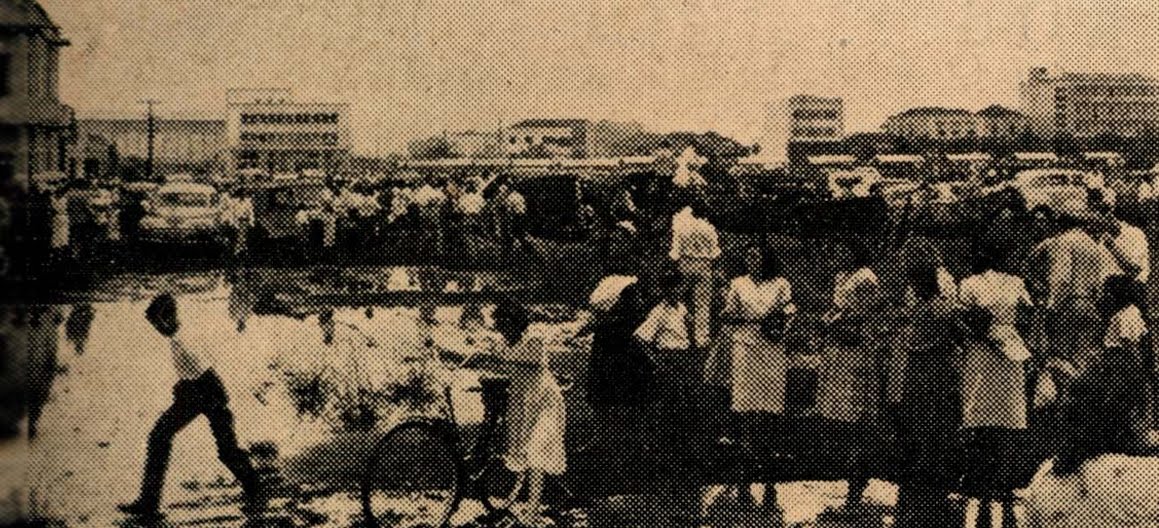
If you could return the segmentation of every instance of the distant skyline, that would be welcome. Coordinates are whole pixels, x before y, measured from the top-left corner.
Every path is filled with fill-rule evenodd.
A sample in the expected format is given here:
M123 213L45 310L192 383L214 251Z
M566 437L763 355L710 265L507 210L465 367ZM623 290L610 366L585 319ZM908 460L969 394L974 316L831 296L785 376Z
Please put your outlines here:
M621 1L432 0L307 2L303 0L40 0L73 45L61 53L61 96L82 117L131 117L145 114L139 99L157 98L160 117L223 117L227 88L286 87L301 101L349 102L356 153L403 152L408 140L450 130L488 130L529 117L572 117L637 122L656 132L714 130L749 144L760 140L766 104L797 93L843 97L848 133L875 130L888 115L915 106L946 106L977 110L991 104L1018 107L1018 83L1034 65L1069 71L1159 73L1159 12L1153 0L965 0Z

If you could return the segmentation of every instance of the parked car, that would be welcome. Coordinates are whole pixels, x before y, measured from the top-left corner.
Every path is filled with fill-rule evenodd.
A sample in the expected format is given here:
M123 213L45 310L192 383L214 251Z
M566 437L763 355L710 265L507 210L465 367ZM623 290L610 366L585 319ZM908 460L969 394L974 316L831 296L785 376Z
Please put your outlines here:
M138 234L142 241L160 243L184 243L191 242L214 243L222 239L221 203L219 194L212 186L187 182L166 183L148 196L144 203L145 215L140 221Z
M316 208L321 202L324 189L323 183L319 181L305 181L304 180L276 180L251 187L253 195L255 235L260 241L275 241L292 239L299 235L299 226L295 217L299 211Z
M1086 204L1088 193L1088 181L1092 178L1088 172L1071 169L1032 169L1018 172L1011 181L1001 183L984 190L983 195L993 195L1012 191L1024 210L1036 214L1042 213L1053 216L1069 202Z

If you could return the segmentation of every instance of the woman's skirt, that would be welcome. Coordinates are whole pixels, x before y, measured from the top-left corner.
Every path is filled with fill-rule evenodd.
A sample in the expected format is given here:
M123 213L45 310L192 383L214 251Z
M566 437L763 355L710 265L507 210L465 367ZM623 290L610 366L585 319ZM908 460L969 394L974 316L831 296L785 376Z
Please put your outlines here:
M993 427L1007 429L1025 429L1027 425L1026 377L1024 363L1010 360L996 347L980 340L970 340L966 346L966 355L962 379L963 427L968 428L978 428Z
M784 343L768 339L760 330L758 323L753 322L738 326L732 337L732 410L739 413L760 412L782 415L785 410L786 387L788 364Z
M1001 498L1009 495L1011 491L1028 485L1038 465L1029 448L1030 436L1027 430L990 427L964 429L962 433L962 451L960 459L962 464L962 494L972 497L994 497Z
M868 340L855 346L832 342L826 345L822 364L819 373L819 381L817 405L819 416L831 420L845 422L866 422L876 419L878 412L882 373L878 372L878 366L874 348Z

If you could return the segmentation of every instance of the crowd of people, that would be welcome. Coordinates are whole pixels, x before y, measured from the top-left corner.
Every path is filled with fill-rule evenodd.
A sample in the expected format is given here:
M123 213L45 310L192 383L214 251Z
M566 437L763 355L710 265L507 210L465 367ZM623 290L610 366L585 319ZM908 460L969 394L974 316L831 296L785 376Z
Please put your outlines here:
M828 245L824 263L790 271L791 249L762 239L728 248L710 220L698 175L677 171L665 200L637 210L630 197L617 207L603 254L603 276L588 298L588 317L578 334L592 337L582 393L593 415L587 461L600 475L583 479L582 496L594 502L627 493L652 493L672 501L673 523L692 523L730 496L776 521L783 516L775 485L809 474L850 483L842 513L862 515L871 477L898 483L897 526L942 527L964 515L974 525L1014 526L1016 493L1043 519L1094 519L1097 526L1132 517L1159 522L1158 498L1115 484L1110 472L1159 479L1159 463L1153 463L1149 433L1159 418L1153 395L1158 383L1148 300L1151 260L1146 232L1119 218L1097 192L1087 202L1062 204L1056 217L1036 217L1031 232L1013 233L1016 224L999 221L973 241L967 262L951 262L933 241L910 236L898 251L885 251L862 239ZM355 252L367 242L342 233L373 233L373 223L418 222L425 247L440 253L448 238L493 233L514 245L526 231L527 200L502 181L485 198L483 181L397 187L387 195L328 187L315 205L297 212L294 222L311 227L323 255L346 243ZM491 316L509 386L505 461L530 487L527 523L537 523L545 479L577 470L566 437L569 409L546 346L528 331L531 317L520 305L504 301ZM176 335L174 300L162 296L150 309L150 322L170 339L183 392L151 438L150 471L140 499L125 509L135 513L156 511L168 440L198 413L228 415L224 390L211 372ZM253 204L240 191L225 198L235 254L248 252L245 231L253 229ZM60 192L51 196L53 247L69 246L68 203ZM824 284L825 306L802 309L796 290L803 283ZM220 447L240 477L247 473L222 417ZM740 470L715 473L709 453L739 452ZM729 278L725 259L740 261L742 270ZM195 403L194 393L213 394L212 403ZM951 496L967 497L962 510ZM833 271L833 280L813 276Z
M964 512L971 520L990 525L992 508L1005 527L1014 524L1015 489L1027 488L1041 461L1053 459L1052 482L1040 474L1030 488L1028 502L1056 492L1046 488L1079 485L1063 477L1098 465L1105 455L1149 454L1148 432L1154 422L1153 390L1156 378L1147 304L1150 256L1143 230L1116 218L1097 196L1087 204L1067 204L1056 219L1040 219L1042 235L1021 252L1007 253L1003 244L976 243L962 280L955 280L936 245L916 239L897 255L882 257L863 244L840 245L830 256L839 271L830 284L831 301L822 315L799 313L783 262L790 256L760 243L744 248L744 273L721 283L716 264L722 253L716 230L702 215L703 203L687 193L671 221L668 263L646 258L620 258L591 296L593 342L587 396L596 413L595 442L602 443L599 466L654 471L664 496L687 499L681 515L702 516L719 491L695 501L712 445L738 443L747 455L747 482L736 482L777 519L780 515L775 482L793 479L791 467L813 464L825 475L851 483L843 512L858 513L870 476L899 483L898 526L942 526L963 514L948 497L954 494L968 498Z
M358 263L396 260L406 253L437 260L451 254L467 258L479 252L480 244L494 244L507 257L526 230L527 199L505 180L489 182L477 177L431 176L415 182L375 185L337 181L288 183L273 191L259 186L233 185L222 189L213 207L215 226L210 239L174 237L170 246L198 248L210 254L255 262L274 263L278 253L293 250L297 255L285 263L302 265L319 262ZM72 264L82 264L85 269L104 269L106 265L130 265L148 243L141 235L141 221L147 214L149 191L125 190L116 184L76 181L32 192L27 198L28 232L24 249L57 264L53 269L63 269ZM291 225L292 231L279 248L259 245L261 234L269 235L268 223ZM367 245L401 247L406 251L365 252ZM254 204L264 194L275 196L262 206L260 218Z
M783 516L775 484L809 475L850 482L845 504L836 514L864 515L863 495L871 478L883 478L899 484L898 527L944 526L963 515L979 525L1014 524L1015 489L1028 489L1025 501L1039 508L1068 489L1086 485L1081 475L1151 451L1148 435L1157 413L1151 399L1156 380L1146 289L1151 267L1147 238L1141 229L1115 218L1102 200L1064 206L1057 218L1041 219L1041 236L1020 252L980 240L960 281L932 241L913 239L888 256L854 240L833 246L826 268L836 269L823 311L800 310L793 284L806 278L787 272L785 250L760 241L741 247L742 272L725 281L721 236L706 217L703 198L690 187L675 186L664 208L674 212L659 234L642 218L625 214L618 244L609 244L604 277L591 293L582 335L592 335L583 393L593 414L585 465L601 473L583 478L583 497L595 502L626 493L650 493L674 502L664 509L678 523L695 522L728 495L705 484L723 482L742 505L766 512L774 521ZM546 346L531 332L528 311L514 302L501 302L491 316L505 375L511 379L506 418L505 462L529 487L526 523L539 523L544 480L576 469L566 438L569 408ZM731 449L740 456L739 470L713 473L713 453ZM1153 515L1149 510L1122 501L1114 515ZM964 512L949 497L966 496ZM1099 508L1089 503L1072 502L1070 508Z

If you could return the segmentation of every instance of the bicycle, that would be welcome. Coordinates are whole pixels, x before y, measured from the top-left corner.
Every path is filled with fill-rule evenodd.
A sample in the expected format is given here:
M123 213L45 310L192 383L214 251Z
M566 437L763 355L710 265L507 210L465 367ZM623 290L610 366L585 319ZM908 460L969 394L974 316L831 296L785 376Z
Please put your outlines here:
M408 512L423 511L434 514L433 526L446 527L465 499L479 500L488 516L513 526L514 518L510 509L521 489L522 482L519 475L506 469L501 458L501 433L505 427L503 417L507 404L507 390L511 382L502 376L481 377L479 386L468 388L466 392L481 394L484 413L474 444L467 448L456 416L452 388L448 385L442 391L442 415L434 417L411 417L393 427L378 440L369 456L361 487L362 508L366 526L371 528L402 525ZM475 356L470 356L451 369L457 371ZM434 502L442 502L442 511L431 511Z

